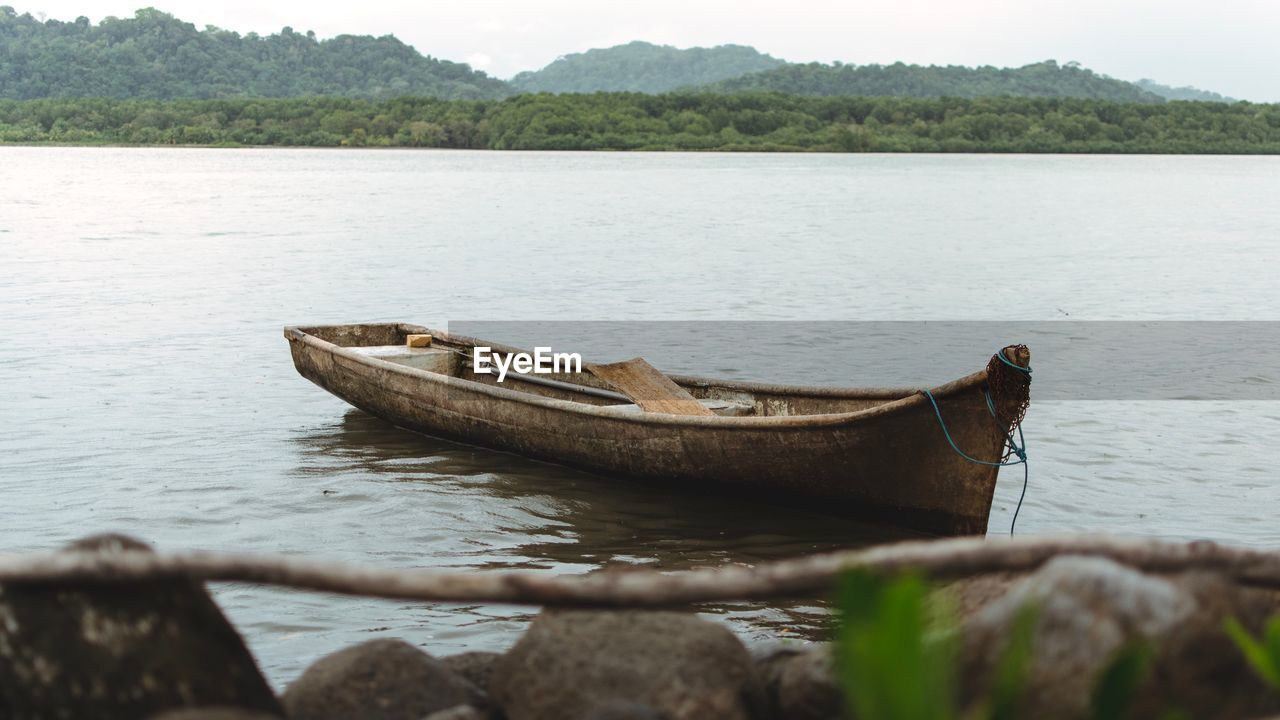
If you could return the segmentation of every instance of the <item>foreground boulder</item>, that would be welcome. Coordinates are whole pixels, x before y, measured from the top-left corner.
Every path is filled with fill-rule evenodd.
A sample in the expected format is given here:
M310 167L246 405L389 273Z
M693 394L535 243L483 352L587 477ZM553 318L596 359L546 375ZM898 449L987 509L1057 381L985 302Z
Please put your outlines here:
M241 639L200 583L178 577L143 581L87 583L6 583L0 587L0 708L13 718L144 718L171 709L200 706L230 706L277 716L282 710ZM131 538L113 535L88 538L70 546L66 552L111 554L126 551L150 551L149 546Z
M434 713L465 705L488 707L487 699L475 686L449 669L444 663L412 645L398 639L375 639L334 653L315 662L287 688L282 698L289 720L419 720Z
M753 648L752 654L766 694L770 717L786 720L835 720L844 717L844 697L836 676L833 648L826 644L804 645L793 643L777 643Z
M939 586L935 594L939 609L945 608L947 620L966 621L991 604L1008 593L1009 589L1025 578L1026 574L1000 573L989 573L956 580Z
M209 707L178 710L165 712L159 715L152 716L149 720L282 720L281 716L268 714L256 711L222 707Z
M581 720L668 720L669 716L650 706L623 700L614 700L597 706Z
M474 685L487 693L494 665L501 656L499 653L482 651L469 651L441 658L442 662L451 670L469 681Z
M781 664L773 690L778 717L784 720L833 720L844 717L844 695L837 681L834 654L830 647L818 647L791 658Z
M1138 642L1152 647L1150 666L1133 700L1133 717L1160 718L1174 708L1198 719L1251 717L1280 710L1279 696L1265 688L1246 665L1243 657L1222 630L1225 617L1234 616L1256 631L1271 610L1270 597L1245 592L1215 574L1191 573L1167 578L1147 575L1104 558L1062 556L1049 562L970 617L962 624L964 687L971 697L981 696L1018 613L1029 603L1037 612L1032 644L1033 657L1020 715L1037 718L1085 718L1095 682L1119 651Z
M537 617L521 640L496 662L490 688L509 720L585 720L591 717L659 717L674 720L744 720L758 717L763 705L761 687L748 651L727 628L686 613L635 611L545 611Z
M425 717L423 720L491 720L491 714L484 712L473 706L467 705L461 705L445 710L435 712Z
M763 693L767 716L775 718L783 717L778 706L778 686L782 671L788 662L805 653L805 647L795 643L775 642L757 644L750 647L750 652Z

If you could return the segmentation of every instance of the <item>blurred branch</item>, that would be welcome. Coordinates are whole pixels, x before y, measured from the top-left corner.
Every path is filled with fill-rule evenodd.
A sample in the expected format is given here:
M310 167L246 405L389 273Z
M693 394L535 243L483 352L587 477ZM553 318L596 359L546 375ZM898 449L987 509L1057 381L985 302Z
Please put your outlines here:
M349 595L438 602L477 602L556 606L653 607L695 603L822 595L832 591L840 574L855 567L888 574L911 570L936 581L994 573L1031 571L1056 555L1101 556L1146 572L1167 573L1194 570L1216 571L1241 584L1280 589L1280 553L1222 546L1208 542L1179 543L1151 540L1089 536L1050 536L1005 539L967 538L909 542L745 566L663 573L649 570L560 575L514 571L446 571L415 569L390 569L285 556L206 553L159 554L135 549L79 550L31 554L0 554L0 583L118 583L165 577L185 577L198 581L251 583Z

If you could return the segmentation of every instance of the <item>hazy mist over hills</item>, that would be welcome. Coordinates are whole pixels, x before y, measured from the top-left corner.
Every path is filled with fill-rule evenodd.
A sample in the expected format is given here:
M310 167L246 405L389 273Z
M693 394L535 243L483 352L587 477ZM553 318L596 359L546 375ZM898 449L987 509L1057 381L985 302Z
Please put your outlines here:
M1148 80L1132 83L1107 77L1071 63L1044 62L1017 68L902 65L793 64L742 45L682 49L640 41L563 56L540 70L520 73L507 83L461 63L433 58L391 36L341 35L326 40L288 27L273 35L241 34L207 25L204 29L152 8L141 9L132 18L107 18L96 25L82 17L72 21L40 20L4 5L0 10L0 98L93 97L165 99L196 98L329 96L372 98L423 96L447 99L498 99L521 93L637 92L656 93L683 90L723 93L762 92L817 96L978 97L985 96L1062 97L1152 103L1167 99L1230 102L1231 98L1189 87L1173 88Z

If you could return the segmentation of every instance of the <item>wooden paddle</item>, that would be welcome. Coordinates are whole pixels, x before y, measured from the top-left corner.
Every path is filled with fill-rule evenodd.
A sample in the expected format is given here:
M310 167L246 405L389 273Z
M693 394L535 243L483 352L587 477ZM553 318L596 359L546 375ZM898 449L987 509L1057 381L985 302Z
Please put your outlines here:
M715 416L713 412L705 407L687 391L640 357L629 360L608 364L587 364L586 369L630 399L644 411L677 415L704 416Z

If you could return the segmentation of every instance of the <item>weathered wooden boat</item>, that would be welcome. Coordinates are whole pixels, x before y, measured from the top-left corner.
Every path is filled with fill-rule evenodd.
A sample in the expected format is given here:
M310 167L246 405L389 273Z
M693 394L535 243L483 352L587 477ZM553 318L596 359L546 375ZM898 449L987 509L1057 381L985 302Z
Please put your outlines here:
M999 465L1008 456L1007 443L1029 400L1029 354L1024 345L1005 347L979 372L927 390L809 387L726 381L673 375L669 378L710 413L702 414L651 413L588 370L547 375L509 375L499 384L494 374L477 373L470 362L475 346L488 346L494 355L523 352L517 348L413 325L388 323L284 328L298 373L358 408L411 430L585 469L600 474L771 499L946 535L986 533ZM407 347L409 335L431 335L430 347Z

